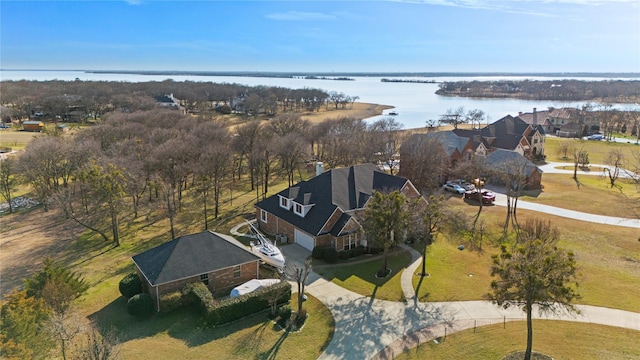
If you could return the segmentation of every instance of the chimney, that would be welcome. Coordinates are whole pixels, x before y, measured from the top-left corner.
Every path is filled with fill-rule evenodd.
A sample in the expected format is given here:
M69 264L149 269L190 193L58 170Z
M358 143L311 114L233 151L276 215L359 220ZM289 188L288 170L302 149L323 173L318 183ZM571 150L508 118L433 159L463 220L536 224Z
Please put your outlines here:
M535 110L537 110L534 106L533 111L533 125L537 125L538 124L537 119L537 111Z
M323 162L317 162L316 165L316 176L321 175L325 170L324 171L324 166Z

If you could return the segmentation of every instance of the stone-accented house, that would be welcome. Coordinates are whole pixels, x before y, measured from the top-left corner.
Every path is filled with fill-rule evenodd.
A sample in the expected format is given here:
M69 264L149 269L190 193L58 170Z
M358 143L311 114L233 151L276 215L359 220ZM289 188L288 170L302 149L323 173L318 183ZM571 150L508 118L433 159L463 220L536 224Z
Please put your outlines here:
M524 185L523 190L534 189L539 189L541 185L542 170L530 161L517 152L503 149L497 149L489 154L486 158L485 163L493 172L503 172L513 177L525 176L521 185ZM493 176L488 180L493 184L504 184L504 179L499 176Z
M457 129L452 131L458 136L471 139L479 144L481 143L487 150L490 153L497 149L501 149L514 151L530 159L540 155L544 155L546 136L543 128L540 124L535 126L528 124L520 118L508 115L481 129L468 130L462 129Z
M310 180L301 182L257 203L255 207L258 227L262 232L272 235L286 236L287 242L296 243L309 250L317 246L332 247L339 251L348 250L360 245L367 246L366 241L363 237L358 216L365 208L369 199L374 191L400 191L410 198L418 198L420 194L408 179L387 174L371 163L342 168L333 169L320 174Z
M435 132L431 132L424 134L414 134L405 142L410 143L416 140L416 138L421 138L426 140L433 139L439 142L446 153L450 163L453 167L457 162L470 160L474 155L477 149L469 138L457 135L454 131L439 131ZM402 157L402 149L401 147L401 159Z
M203 282L213 294L218 290L226 290L250 280L258 278L260 258L255 255L230 236L209 231L182 236L132 257L145 292L149 293L154 300L157 311L161 311L159 298L164 294L182 290L186 284L196 282Z

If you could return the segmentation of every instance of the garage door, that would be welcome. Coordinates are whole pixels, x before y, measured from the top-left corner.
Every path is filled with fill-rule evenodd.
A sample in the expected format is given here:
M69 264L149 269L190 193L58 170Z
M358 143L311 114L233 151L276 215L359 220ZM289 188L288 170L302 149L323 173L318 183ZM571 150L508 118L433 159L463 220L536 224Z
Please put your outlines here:
M309 250L312 251L314 247L314 238L311 236L295 228L294 233L295 239L295 243L296 243Z

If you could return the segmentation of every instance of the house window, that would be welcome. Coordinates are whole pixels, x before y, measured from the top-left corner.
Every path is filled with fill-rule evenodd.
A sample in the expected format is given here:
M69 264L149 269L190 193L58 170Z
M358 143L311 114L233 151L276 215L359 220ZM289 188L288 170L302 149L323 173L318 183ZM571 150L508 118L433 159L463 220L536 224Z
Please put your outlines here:
M280 203L281 207L286 208L284 209L289 209L288 200L287 198L282 197L279 199L281 199Z
M267 223L267 213L266 211L261 209L260 213L261 221L265 223Z
M235 266L233 270L233 277L236 278L240 278L241 276L241 266Z
M296 203L295 206L295 213L301 215L302 213L302 205Z
M206 285L210 284L209 283L209 281L208 274L204 273L206 274L201 274L200 276L200 280Z

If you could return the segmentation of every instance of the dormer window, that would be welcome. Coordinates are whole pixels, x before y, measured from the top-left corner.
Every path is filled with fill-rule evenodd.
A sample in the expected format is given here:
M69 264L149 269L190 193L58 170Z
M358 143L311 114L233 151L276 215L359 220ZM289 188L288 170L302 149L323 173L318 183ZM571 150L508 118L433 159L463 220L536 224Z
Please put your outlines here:
M297 203L295 203L295 207L294 212L299 215L302 215L302 205L301 205Z
M291 201L285 197L281 196L280 197L280 206L285 209L288 210L291 208Z

